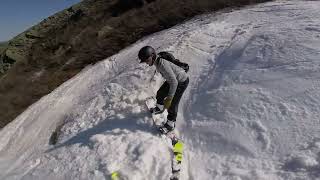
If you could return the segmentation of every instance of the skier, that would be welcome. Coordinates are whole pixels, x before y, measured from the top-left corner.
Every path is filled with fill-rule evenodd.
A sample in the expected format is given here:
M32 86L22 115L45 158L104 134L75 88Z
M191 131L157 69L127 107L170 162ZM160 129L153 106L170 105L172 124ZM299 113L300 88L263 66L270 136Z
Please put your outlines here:
M189 79L187 74L184 69L173 63L163 58L158 53L157 55L155 49L150 46L146 46L141 48L138 54L139 60L140 58L140 63L145 63L150 66L155 65L156 69L162 76L166 80L162 86L158 89L156 96L157 103L155 107L150 111L155 114L161 112L165 109L169 110L168 111L167 122L159 129L163 133L167 133L174 130L178 110L178 106L181 98L183 94L189 83Z

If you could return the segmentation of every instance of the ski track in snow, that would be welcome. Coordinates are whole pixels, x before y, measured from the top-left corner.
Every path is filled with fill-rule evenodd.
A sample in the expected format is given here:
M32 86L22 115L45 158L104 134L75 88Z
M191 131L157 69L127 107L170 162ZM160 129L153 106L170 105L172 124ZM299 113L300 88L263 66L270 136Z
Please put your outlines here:
M168 143L157 135L144 104L146 98L153 95L162 82L161 76L157 74L152 78L155 69L138 64L137 53L141 47L148 44L159 50L172 51L176 57L190 64L190 84L180 103L177 126L185 146L181 179L198 180L216 179L221 180L317 179L320 175L320 129L319 125L320 99L319 66L320 48L320 3L315 1L278 1L248 7L240 10L203 15L167 30L146 37L115 55L93 66L88 67L79 74L30 107L0 132L0 179L109 179L112 172L117 171L126 179L143 180L162 180L170 178L172 156ZM49 145L50 136L57 127L61 127L57 145Z

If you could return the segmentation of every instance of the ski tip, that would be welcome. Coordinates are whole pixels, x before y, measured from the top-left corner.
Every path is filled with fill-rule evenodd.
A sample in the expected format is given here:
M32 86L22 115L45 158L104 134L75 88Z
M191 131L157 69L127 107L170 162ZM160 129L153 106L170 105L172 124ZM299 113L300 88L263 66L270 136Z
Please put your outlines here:
M120 180L119 173L115 171L116 172L111 173L111 180Z

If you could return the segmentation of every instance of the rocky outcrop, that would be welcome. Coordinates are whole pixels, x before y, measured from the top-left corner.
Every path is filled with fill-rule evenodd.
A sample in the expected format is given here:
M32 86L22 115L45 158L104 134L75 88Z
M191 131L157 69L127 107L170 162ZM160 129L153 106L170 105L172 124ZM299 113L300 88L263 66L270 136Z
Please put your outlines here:
M5 70L5 65L3 63L3 55L2 55L4 51L5 51L7 46L7 42L0 42L0 78L1 76L4 72L5 71L4 68Z
M67 27L70 22L74 22L79 21L81 17L85 16L81 8L81 4L79 4L74 6L60 12L56 13L56 14L45 19L38 24L34 26L10 40L4 49L0 53L1 57L0 64L3 64L0 68L0 73L4 74L15 62L20 61L27 61L29 57L31 52L33 51L32 47L33 43L47 38L50 32L55 32L55 30L60 29ZM58 36L60 35L55 35Z

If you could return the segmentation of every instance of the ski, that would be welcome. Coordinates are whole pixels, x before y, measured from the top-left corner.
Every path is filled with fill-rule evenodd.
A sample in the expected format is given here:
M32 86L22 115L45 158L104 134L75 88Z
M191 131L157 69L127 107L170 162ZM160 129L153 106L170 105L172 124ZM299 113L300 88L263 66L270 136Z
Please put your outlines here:
M182 141L178 139L174 139L176 140L172 140L173 153L172 166L172 174L170 178L170 180L179 180L181 168L181 164L183 156L183 151L184 145Z
M176 130L171 131L165 134L160 131L160 127L162 127L163 123L166 123L164 121L167 114L167 112L165 111L161 111L158 113L151 113L153 123L157 129L161 137L170 139L171 143L171 148L173 152L172 167L172 174L170 178L170 180L179 180L181 168L181 164L183 156L183 150L184 146L183 142L179 139L178 134ZM146 105L149 111L156 105L156 100L154 97L150 97L146 99Z

